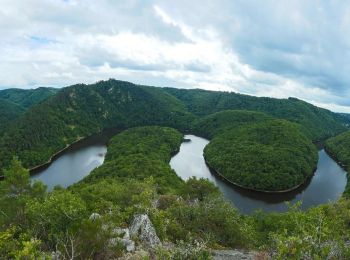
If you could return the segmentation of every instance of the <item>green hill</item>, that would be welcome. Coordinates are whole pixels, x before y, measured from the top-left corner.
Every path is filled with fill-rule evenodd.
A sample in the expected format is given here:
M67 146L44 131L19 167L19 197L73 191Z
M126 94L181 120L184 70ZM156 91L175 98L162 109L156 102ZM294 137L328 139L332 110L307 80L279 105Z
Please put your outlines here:
M9 122L10 122L21 115L25 111L23 108L16 104L6 100L0 98L0 134L1 136L1 132L5 129Z
M31 167L47 161L51 155L76 140L98 132L106 128L126 128L144 125L159 125L175 127L184 131L193 119L192 115L186 111L185 106L174 97L158 88L141 86L126 82L113 80L109 80L90 85L76 85L64 88L54 96L31 108L5 132L0 141L0 169L4 168L9 162L13 155L17 155L26 167Z
M326 151L330 154L338 161L339 161L348 172L350 171L350 131L345 132L339 135L329 139L326 141L325 146ZM346 189L344 192L344 196L349 197L350 197L350 179L348 176L348 180L347 184Z
M306 179L312 175L313 171L316 167L317 159L317 152L316 148L310 140L304 136L300 130L299 126L284 120L268 120L257 123L247 124L224 132L214 137L204 150L204 156L208 164L217 172L230 181L246 188L263 191L281 191L290 189L304 183Z
M211 139L215 136L234 127L241 126L245 124L251 123L255 123L267 120L274 119L266 114L259 112L250 111L242 110L226 110L224 111L218 112L202 118L194 123L193 130L195 134L202 136L206 138Z
M295 98L283 99L279 99L264 97L257 97L228 92L209 91L197 89L187 90L183 89L165 88L167 92L173 95L183 102L187 107L189 111L199 116L206 116L224 110L243 110L260 111L280 119L284 119L301 124L309 133L308 135L313 141L322 140L346 130L345 123L337 114L325 109L319 108L308 103Z
M0 136L1 136L6 127L13 121L25 112L28 108L41 102L51 96L57 93L58 89L50 88L45 88L41 87L41 88L27 90L25 89L10 89L0 90Z
M25 109L26 109L32 106L41 102L51 96L55 94L60 90L58 89L52 88L38 87L40 88L32 89L18 89L14 88L2 90L0 90L0 99L6 100L16 104Z

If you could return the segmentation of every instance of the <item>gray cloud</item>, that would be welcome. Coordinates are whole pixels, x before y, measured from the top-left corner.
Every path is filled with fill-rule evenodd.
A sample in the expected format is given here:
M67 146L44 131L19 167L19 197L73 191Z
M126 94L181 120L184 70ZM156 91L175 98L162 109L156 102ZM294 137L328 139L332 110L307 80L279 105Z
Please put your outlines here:
M286 1L268 0L263 2L250 0L187 1L181 0L174 2L162 0L143 1L139 0L121 1L101 0L37 1L31 0L19 2L4 0L0 12L0 31L2 38L0 45L0 88L11 86L20 87L50 85L62 86L81 82L88 83L112 77L133 81L140 84L149 84L161 86L196 87L211 89L235 91L263 96L285 97L294 96L337 111L350 111L350 67L349 63L350 57L350 4L345 1Z

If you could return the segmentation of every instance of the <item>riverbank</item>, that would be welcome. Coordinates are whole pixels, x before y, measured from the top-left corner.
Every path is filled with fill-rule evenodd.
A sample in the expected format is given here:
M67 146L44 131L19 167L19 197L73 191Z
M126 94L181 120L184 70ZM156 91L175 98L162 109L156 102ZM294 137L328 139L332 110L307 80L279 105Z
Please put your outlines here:
M215 176L228 183L231 185L233 185L243 189L251 191L264 193L271 194L279 194L291 192L298 189L299 188L306 183L310 181L310 180L314 175L317 169L317 167L314 169L313 174L309 177L303 182L299 184L288 189L276 191L262 190L250 188L231 181L222 174L213 168L204 158L204 160L206 164L210 170Z
M324 148L324 149L331 158L347 173L347 182L345 190L342 196L348 198L350 197L350 173L347 165L343 163L330 151L329 150L325 145Z

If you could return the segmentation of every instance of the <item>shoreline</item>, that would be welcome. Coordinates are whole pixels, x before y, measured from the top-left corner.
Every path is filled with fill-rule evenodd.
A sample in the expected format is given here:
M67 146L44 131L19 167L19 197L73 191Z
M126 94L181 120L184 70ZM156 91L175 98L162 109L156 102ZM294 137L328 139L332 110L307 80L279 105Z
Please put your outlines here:
M88 138L89 138L89 136L87 137L82 137L69 144L66 144L66 146L52 155L47 161L43 163L32 167L28 169L30 173L30 175L34 175L37 173L32 173L32 171L40 170L40 168L44 168L49 166L53 161L54 160L58 157L64 152L69 149L69 148L75 144Z
M252 191L261 193L272 194L281 194L291 192L299 188L310 180L314 175L317 169L317 166L316 169L312 172L314 173L303 182L295 186L288 189L275 191L266 190L262 190L250 188L231 181L212 167L206 160L204 157L204 160L206 164L210 170L211 173L217 177L223 180L231 185L235 186L248 191Z
M81 137L69 144L66 144L66 146L53 154L47 161L38 165L32 166L34 167L27 168L29 172L30 176L34 176L40 172L37 171L39 171L46 168L50 166L53 161L59 157L65 152L69 149L76 145L89 139L101 135L111 135L106 142L107 143L113 136L118 134L124 130L126 129L109 128L111 129L106 129L100 132L91 134L91 135L83 137ZM0 181L4 179L5 175L1 175L0 177Z

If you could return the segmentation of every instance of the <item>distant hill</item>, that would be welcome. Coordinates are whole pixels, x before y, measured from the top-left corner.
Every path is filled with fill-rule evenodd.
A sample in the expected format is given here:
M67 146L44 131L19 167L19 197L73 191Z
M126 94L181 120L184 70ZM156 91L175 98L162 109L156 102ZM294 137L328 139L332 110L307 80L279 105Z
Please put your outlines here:
M58 92L58 89L41 87L36 89L14 89L16 88L10 89L0 90L0 136L9 123L16 119L26 111L30 107L39 103Z
M173 95L183 102L190 112L202 117L225 110L243 110L260 111L280 119L285 119L302 125L309 134L307 135L314 141L325 139L346 130L346 124L342 117L337 114L325 109L320 108L308 103L295 98L284 99L280 99L264 97L257 97L229 92L208 91L199 89L193 89L189 90L185 89L164 88L164 90Z
M59 91L59 89L42 87L38 87L40 88L32 89L20 89L14 88L2 90L0 90L0 99L9 101L16 104L25 109L26 109L32 106L41 102L51 96L55 94Z
M5 128L8 123L13 120L19 116L23 113L24 113L25 109L24 109L20 106L16 104L6 100L0 98L0 136L1 134L1 133Z

